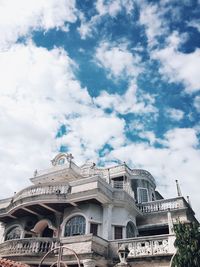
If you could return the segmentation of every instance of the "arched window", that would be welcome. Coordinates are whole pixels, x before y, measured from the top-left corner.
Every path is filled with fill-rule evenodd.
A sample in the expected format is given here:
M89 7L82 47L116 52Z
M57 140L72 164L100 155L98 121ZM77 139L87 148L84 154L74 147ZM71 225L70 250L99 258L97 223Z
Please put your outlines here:
M127 224L126 229L126 236L127 238L131 238L136 236L135 226L133 222L129 221Z
M15 226L11 228L10 228L6 234L5 238L5 242L7 240L17 239L20 239L22 231L20 227L21 226Z
M68 236L83 235L85 234L86 222L84 217L80 215L72 217L68 220L65 226L65 229L64 236Z

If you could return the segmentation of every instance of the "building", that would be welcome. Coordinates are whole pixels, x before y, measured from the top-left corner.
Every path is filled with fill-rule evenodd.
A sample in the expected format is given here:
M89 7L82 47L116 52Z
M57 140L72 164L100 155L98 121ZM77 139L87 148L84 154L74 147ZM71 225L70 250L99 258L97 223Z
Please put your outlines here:
M10 260L18 261L33 266L38 266L42 258L46 253L60 245L68 248L62 252L62 259L64 266L77 266L76 258L71 250L74 250L77 254L82 266L87 267L118 266L132 266L136 267L147 266L170 266L170 260L175 251L173 244L175 238L172 227L172 221L180 220L186 222L195 221L194 213L188 202L182 197L178 188L178 197L170 199L164 199L156 189L156 184L152 175L147 171L139 169L130 169L125 163L120 165L107 168L98 167L93 163L87 163L79 167L72 161L73 157L69 154L59 153L52 161L52 167L48 169L34 172L34 176L30 179L33 185L24 189L16 194L11 198L0 200L0 219L4 230L3 239L0 245L0 257L4 257ZM57 260L58 254L55 250L45 258L43 265L50 266Z

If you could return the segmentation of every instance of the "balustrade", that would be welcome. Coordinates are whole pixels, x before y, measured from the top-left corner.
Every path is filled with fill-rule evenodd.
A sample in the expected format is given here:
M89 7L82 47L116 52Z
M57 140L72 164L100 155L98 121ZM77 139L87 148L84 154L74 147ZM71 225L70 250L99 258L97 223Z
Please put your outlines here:
M129 257L135 257L152 256L156 256L170 254L174 254L175 250L173 243L175 238L174 236L167 235L169 236L161 237L154 237L142 239L140 237L139 240L135 239L134 241L125 242L121 243L118 244L119 248L122 244L126 246L129 250L128 258Z
M47 252L56 247L57 243L57 241L56 239L48 238L30 238L28 239L20 239L5 241L4 243L0 244L0 256L22 255L30 255L47 253Z
M149 213L163 211L173 210L183 208L185 207L184 202L182 196L180 199L180 197L178 198L171 199L159 200L146 203L141 203L137 205L141 212L145 213Z
M25 189L21 191L17 194L14 196L13 201L14 202L23 198L40 195L63 194L67 194L69 189L69 185L65 183L65 184L47 185L33 186Z

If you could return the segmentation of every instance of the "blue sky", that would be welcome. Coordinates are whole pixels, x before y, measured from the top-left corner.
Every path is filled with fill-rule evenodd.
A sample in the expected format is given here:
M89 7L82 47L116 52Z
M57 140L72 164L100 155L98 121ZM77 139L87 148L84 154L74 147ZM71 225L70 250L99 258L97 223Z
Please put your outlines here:
M101 165L107 165L125 161L131 167L148 169L157 180L158 188L164 196L172 197L176 195L174 179L179 179L184 196L190 195L195 210L200 214L198 204L200 200L199 194L200 128L199 120L200 112L200 4L198 0L165 0L159 1L135 0L84 0L47 0L15 0L5 0L0 3L0 67L1 71L0 86L0 108L1 138L0 143L1 157L0 170L5 180L0 193L3 197L7 196L29 184L28 179L35 169L46 168L51 158L59 151L71 152L75 158L75 162L80 165L87 160L91 160Z

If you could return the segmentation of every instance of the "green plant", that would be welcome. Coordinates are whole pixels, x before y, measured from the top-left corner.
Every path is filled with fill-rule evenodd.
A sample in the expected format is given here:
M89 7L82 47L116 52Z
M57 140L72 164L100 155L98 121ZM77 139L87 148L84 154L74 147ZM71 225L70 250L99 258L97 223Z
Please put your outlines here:
M200 237L199 224L195 223L188 224L182 223L179 222L178 224L174 225L174 230L176 235L176 239L174 244L177 249L176 255L175 256L173 260L172 267L200 267Z

